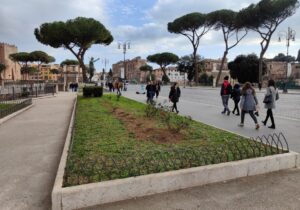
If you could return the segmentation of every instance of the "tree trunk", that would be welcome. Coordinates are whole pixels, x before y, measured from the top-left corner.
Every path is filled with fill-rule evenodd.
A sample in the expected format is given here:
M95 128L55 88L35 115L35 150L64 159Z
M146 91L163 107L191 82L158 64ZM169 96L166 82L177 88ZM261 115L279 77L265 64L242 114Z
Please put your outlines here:
M220 69L217 76L216 81L215 87L216 86L217 87L219 83L220 78L222 73L223 67L224 69L225 60L227 56L228 52L228 50L225 50L223 56L221 63Z
M196 85L197 86L199 82L199 74L198 70L197 55L197 50L195 47L193 53L194 66L194 70L195 72L194 77L194 81Z
M166 73L165 67L162 67L161 65L161 70L163 71L163 75L167 78L168 78L169 82L170 80Z
M86 71L86 66L84 65L83 58L78 57L79 62L80 66L82 69L83 82L85 83L88 82L88 78L86 74L87 70Z
M263 74L262 76L263 72L263 58L267 48L265 48L261 51L259 61L259 69L258 82L262 84L263 80L262 78Z

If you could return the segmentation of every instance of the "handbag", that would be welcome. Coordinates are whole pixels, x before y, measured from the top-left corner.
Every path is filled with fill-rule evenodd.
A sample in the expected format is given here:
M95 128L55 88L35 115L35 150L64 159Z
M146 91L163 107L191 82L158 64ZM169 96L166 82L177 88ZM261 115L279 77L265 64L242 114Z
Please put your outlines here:
M272 103L272 94L268 95L267 94L264 98L263 103L267 104Z

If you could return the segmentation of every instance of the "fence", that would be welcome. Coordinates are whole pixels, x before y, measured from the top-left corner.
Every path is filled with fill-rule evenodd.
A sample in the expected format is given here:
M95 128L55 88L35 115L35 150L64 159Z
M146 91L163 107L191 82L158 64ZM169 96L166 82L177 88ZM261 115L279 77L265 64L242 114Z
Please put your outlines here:
M24 108L32 104L32 99L30 98L26 99L8 100L0 100L0 119L15 112Z
M19 110L28 106L33 103L31 98L40 96L45 95L52 94L54 95L56 91L56 86L53 84L22 84L24 85L19 84L19 85L14 84L12 85L8 85L4 88L0 88L0 118L2 118Z
M162 150L155 150L139 152L140 151L130 151L123 154L100 154L96 158L90 159L78 158L72 157L72 153L69 156L64 178L64 186L76 185L115 179L142 175L193 167L239 160L251 158L260 157L276 154L286 153L289 152L289 147L285 137L282 133L259 137L255 139L236 139L231 141L227 141L223 144L210 146L205 146L197 148L193 147L185 148L170 148Z
M36 84L28 85L30 84L26 84L22 85L19 85L7 86L4 88L0 89L0 100L13 100L21 98L36 97L43 95L52 94L54 95L56 92L56 85L54 84Z

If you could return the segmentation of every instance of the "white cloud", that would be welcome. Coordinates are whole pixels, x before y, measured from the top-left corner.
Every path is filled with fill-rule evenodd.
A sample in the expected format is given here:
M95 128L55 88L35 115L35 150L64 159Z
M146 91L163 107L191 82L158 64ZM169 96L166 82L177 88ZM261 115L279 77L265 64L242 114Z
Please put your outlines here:
M181 35L172 34L167 31L167 23L185 14L195 11L205 13L220 9L227 9L238 10L247 6L252 3L256 3L260 0L229 0L225 1L215 0L206 1L194 0L186 0L182 1L174 0L157 0L154 5L143 13L140 11L140 5L144 2L137 2L121 0L43 0L1 0L0 15L0 36L2 41L17 45L20 51L24 51L43 50L56 57L58 63L66 58L75 58L68 50L60 49L56 49L43 45L36 40L33 34L33 30L41 24L45 22L50 22L59 20L63 21L80 16L91 17L101 21L112 33L115 41L110 45L106 47L100 46L94 46L88 50L86 57L86 63L89 57L109 58L111 64L123 59L122 50L117 50L117 41L131 40L132 48L126 53L126 58L130 58L140 56L144 58L150 54L167 51L172 52L180 56L192 53L192 47L188 39ZM298 22L300 18L300 10L295 15L287 19L278 29L273 36L272 42L265 56L272 56L282 52L286 52L285 44L277 42L277 33L281 30L286 30L289 25L296 31L296 42L291 42L290 51L290 55L296 55L300 46L300 26ZM222 56L224 48L223 38L221 32L212 30L204 36L201 40L199 48L199 53L206 58L218 58ZM235 48L228 55L229 59L233 59L235 56L243 53L248 54L254 52L257 54L260 52L260 38L258 34L252 32ZM98 68L103 65L99 61L96 66ZM130 16L128 23L126 18ZM142 10L144 12L145 6Z

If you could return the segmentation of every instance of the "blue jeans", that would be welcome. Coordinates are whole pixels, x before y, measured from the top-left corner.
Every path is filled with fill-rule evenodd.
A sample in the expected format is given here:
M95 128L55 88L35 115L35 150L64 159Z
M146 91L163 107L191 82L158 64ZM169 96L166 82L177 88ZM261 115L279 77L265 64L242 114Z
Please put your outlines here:
M222 101L224 108L224 112L228 111L229 113L230 111L228 106L229 96L230 95L222 95Z

